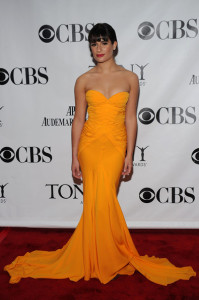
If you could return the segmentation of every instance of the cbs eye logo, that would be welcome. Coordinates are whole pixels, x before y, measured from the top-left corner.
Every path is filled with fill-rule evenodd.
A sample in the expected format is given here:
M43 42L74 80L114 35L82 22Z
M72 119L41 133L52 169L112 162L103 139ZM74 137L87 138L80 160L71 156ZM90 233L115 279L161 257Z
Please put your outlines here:
M139 114L138 118L139 117L140 122L146 125L147 125L153 122L155 118L155 114L153 110L149 108L144 108L140 110Z
M148 40L152 38L154 36L155 30L154 25L152 23L148 22L144 22L140 24L138 28L138 34L140 38L144 40Z
M149 203L153 201L155 198L155 192L150 188L145 188L141 190L139 194L139 197L141 201L145 203Z
M2 85L6 84L9 80L9 75L8 71L2 68L0 68L0 85Z
M191 157L193 162L197 164L199 164L199 148L195 149L192 153Z
M54 27L52 27L49 25L43 25L39 30L39 37L43 42L47 43L51 42L54 38L55 36L55 32L53 28Z
M9 147L3 147L5 148L1 149L0 153L0 157L2 161L8 163L12 161L12 159L13 161L15 157L15 153L13 149Z

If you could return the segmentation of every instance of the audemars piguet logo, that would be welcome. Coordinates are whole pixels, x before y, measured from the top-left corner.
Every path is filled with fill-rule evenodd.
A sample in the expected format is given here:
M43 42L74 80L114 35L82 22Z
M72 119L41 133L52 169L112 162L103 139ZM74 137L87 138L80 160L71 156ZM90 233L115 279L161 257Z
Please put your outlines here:
M42 126L52 126L56 127L71 126L73 121L73 119L75 112L75 106L68 106L66 114L64 117L60 116L53 117L49 117L45 116L42 121Z
M199 83L199 75L192 75L190 80L189 85L198 85Z

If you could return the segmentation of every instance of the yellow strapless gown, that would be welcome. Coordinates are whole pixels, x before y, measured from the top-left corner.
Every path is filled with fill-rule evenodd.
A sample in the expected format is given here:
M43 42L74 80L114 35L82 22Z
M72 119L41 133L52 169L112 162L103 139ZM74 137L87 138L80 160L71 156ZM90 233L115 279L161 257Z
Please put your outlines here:
M36 250L32 252L28 252L23 256L19 256L10 264L5 266L4 270L8 271L11 277L9 283L17 283L22 278L30 277L35 278L50 278L59 279L68 278L73 281L77 281L81 279L88 280L91 278L98 278L102 284L106 284L118 274L126 274L131 275L137 270L154 283L165 285L172 283L180 279L188 280L192 276L197 276L191 266L183 267L176 267L166 258L149 257L148 255L140 256L133 242L117 198L117 190L124 163L127 140L126 128L124 123L125 117L125 108L129 96L128 92L119 92L108 99L101 93L95 90L88 90L86 94L86 99L88 103L88 119L85 123L80 138L78 152L78 157L81 168L83 181L83 211L78 224L73 234L68 241L62 248L55 251L44 251Z

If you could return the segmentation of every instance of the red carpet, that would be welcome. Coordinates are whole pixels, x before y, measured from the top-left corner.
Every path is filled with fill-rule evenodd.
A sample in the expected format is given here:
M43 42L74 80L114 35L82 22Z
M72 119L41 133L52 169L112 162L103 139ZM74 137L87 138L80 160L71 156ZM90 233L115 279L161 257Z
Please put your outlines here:
M135 272L133 276L122 275L105 285L101 284L96 278L89 281L80 280L79 282L73 282L68 279L34 279L30 278L22 279L18 284L10 285L8 272L3 271L3 267L12 261L16 256L23 255L28 251L39 250L55 250L62 247L69 238L74 230L72 229L48 229L26 228L1 228L0 235L0 300L82 300L86 299L101 300L124 300L128 299L135 300L199 300L199 294L199 230L193 229L178 229L173 230L169 229L151 229L147 230L143 229L136 229L130 230L133 239L141 256L145 254L168 258L172 263L180 267L191 265L198 275L187 281L181 280L167 286L161 286L149 281L140 272Z

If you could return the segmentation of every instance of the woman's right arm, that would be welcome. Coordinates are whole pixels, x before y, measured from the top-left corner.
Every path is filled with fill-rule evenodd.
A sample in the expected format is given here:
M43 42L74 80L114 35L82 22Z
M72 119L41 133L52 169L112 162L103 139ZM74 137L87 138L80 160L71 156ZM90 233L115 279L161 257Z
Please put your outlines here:
M86 110L87 104L85 96L85 82L83 74L82 76L78 77L75 83L74 89L75 99L75 113L74 118L72 124L72 132L71 136L72 140L72 166L71 164L72 175L77 178L81 178L81 172L79 162L77 157L79 141L83 126L85 121L86 115Z

